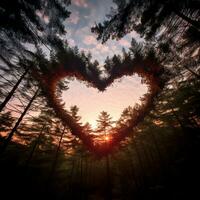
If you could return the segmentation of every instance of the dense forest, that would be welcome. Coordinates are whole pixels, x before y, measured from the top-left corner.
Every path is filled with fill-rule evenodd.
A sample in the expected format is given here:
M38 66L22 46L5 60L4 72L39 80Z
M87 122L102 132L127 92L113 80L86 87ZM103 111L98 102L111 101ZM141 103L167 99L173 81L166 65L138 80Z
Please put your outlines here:
M200 29L200 0L194 0L142 0L113 0L115 5L102 23L93 24L91 31L100 43L104 44L109 40L119 40L132 31L137 32L145 41L140 43L133 37L128 50L122 49L121 54L105 58L103 69L96 58L92 58L91 54L80 50L78 46L72 47L64 36L69 33L64 23L73 13L69 12L70 0L0 0L0 174L0 199L89 199L93 200L104 199L146 199L150 200L159 199L199 199L200 159ZM83 123L79 112L80 108L76 105L71 106L69 110L65 110L65 103L62 98L63 92L69 90L69 81L78 80L89 87L93 87L103 92L116 80L137 74L148 88L148 92L141 97L141 103L130 105L122 111L120 119L115 122L107 111L102 110L97 120L97 128L93 128L90 123Z

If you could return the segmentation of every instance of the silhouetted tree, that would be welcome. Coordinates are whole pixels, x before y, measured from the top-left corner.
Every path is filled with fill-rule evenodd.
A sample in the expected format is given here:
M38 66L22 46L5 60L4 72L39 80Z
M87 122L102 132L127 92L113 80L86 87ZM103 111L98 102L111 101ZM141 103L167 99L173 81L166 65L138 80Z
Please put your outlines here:
M18 127L20 123L23 119L24 115L25 116L31 105L37 96L39 91L39 88L32 97L27 105L19 118L15 124L15 125L8 135L8 136L5 141L2 148L1 147L1 152L2 154L5 150L7 146L11 140Z
M111 130L112 126L113 123L112 118L107 112L103 111L102 111L98 117L97 122L97 128L96 132L100 133L101 134L105 134L103 135L109 134L109 130Z
M106 137L109 137L109 131L112 129L112 125L114 122L113 123L112 118L107 112L103 111L102 111L98 117L97 122L97 128L96 132L100 134L102 134ZM107 176L106 183L106 199L111 199L112 197L111 180L110 162L109 155L107 155L106 158L106 178ZM109 139L106 139L105 137L105 141L109 146ZM108 136L106 136L107 134Z
M116 9L112 8L111 12L108 16L108 20L104 21L103 24L98 24L92 28L92 31L98 33L98 39L102 39L103 42L107 41L110 38L120 38L134 30L147 37L148 38L156 35L158 32L166 27L166 29L175 30L175 28L180 27L184 24L181 20L185 21L189 25L188 27L192 26L199 34L200 29L199 14L198 7L199 9L199 1L191 1L183 0L178 2L172 1L174 0L168 1L151 0L139 1L136 0L132 1L126 1L118 0L113 2L117 5ZM172 20L175 18L176 22L172 24ZM174 17L178 16L178 19Z
M57 1L51 0L46 2L41 0L32 1L26 0L23 1L17 0L15 2L3 0L0 4L0 8L1 26L0 30L1 38L1 54L5 54L9 55L18 54L22 51L24 54L29 52L22 43L24 43L36 45L40 44L53 47L55 43L58 38L55 34L64 34L65 30L63 22L69 16L70 12L65 8L71 3L67 0L61 0Z
M26 70L21 76L14 86L8 94L3 102L1 103L0 108L0 113L9 101L18 87L21 82L26 74L27 74L28 70L27 68Z
M78 114L79 109L78 106L74 105L75 106L71 106L70 109L70 113L73 118L77 123L81 124L80 119L81 121L81 118Z

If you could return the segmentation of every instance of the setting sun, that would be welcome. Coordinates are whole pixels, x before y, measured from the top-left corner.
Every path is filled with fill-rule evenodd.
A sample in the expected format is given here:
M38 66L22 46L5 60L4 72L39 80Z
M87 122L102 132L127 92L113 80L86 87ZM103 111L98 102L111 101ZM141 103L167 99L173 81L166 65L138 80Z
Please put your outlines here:
M107 134L105 137L105 141L109 141L110 139L110 138Z

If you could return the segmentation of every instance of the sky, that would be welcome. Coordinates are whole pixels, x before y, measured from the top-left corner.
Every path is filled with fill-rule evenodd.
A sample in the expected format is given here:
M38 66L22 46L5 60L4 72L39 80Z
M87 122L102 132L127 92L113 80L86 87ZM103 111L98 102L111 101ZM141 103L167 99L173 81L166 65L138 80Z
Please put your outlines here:
M84 83L77 80L70 81L69 85L69 89L63 93L63 97L65 104L66 109L69 110L70 106L77 105L79 108L79 115L83 118L80 120L84 123L89 122L93 128L96 128L96 121L101 111L105 111L109 113L113 120L114 121L118 120L123 110L130 105L130 106L134 106L135 103L140 103L140 97L147 92L147 87L144 87L144 85L140 84L141 79L137 76L127 76L122 78L115 81L111 86L107 88L105 92L100 92L95 88L91 87L87 87Z
M71 12L70 18L66 19L64 23L67 31L66 37L70 46L78 46L79 50L90 51L92 54L93 58L98 60L100 64L103 64L106 57L109 56L111 57L115 54L120 54L122 49L122 48L129 49L130 45L131 38L135 38L138 42L144 41L137 33L133 31L120 40L119 41L111 40L107 41L106 44L101 44L101 42L96 40L96 35L91 32L91 28L97 23L102 22L106 19L106 15L109 14L111 7L115 7L115 4L110 0L72 0L69 9Z
M139 42L145 41L134 31L117 41L115 40L108 40L105 44L101 44L101 42L96 40L96 36L91 31L91 27L97 23L102 22L106 19L106 15L110 12L111 7L116 7L111 0L72 0L69 9L71 12L70 18L66 19L64 23L67 31L66 38L70 46L77 46L82 51L91 52L93 60L97 60L102 66L107 56L111 57L115 54L120 54L123 47L127 50L130 46L131 39L134 38ZM147 92L147 87L141 84L141 79L136 75L129 77L124 77L121 81L117 81L103 93L93 88L88 88L77 80L70 82L69 89L63 93L63 98L67 110L71 105L77 105L80 109L79 114L82 118L82 122L90 122L95 129L96 124L96 120L100 112L104 110L108 112L114 120L118 119L123 109L130 105L134 107L134 104L139 102L140 97Z

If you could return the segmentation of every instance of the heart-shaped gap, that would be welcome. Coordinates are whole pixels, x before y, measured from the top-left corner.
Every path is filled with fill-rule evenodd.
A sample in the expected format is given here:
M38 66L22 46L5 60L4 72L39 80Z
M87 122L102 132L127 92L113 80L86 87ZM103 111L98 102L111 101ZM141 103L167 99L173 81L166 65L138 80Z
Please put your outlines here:
M98 126L97 121L100 114L103 111L107 112L111 117L113 122L112 126L114 127L120 117L123 110L129 106L133 107L136 103L139 104L141 103L140 98L145 94L146 94L148 89L146 84L141 84L141 79L138 75L129 76L123 77L114 81L112 85L107 88L103 93L97 89L92 87L88 87L87 85L76 79L74 80L67 80L69 89L63 92L62 99L65 104L66 110L70 110L70 107L75 106L79 107L78 114L81 118L80 122L83 124L89 123L94 132L98 134L97 127Z
M144 118L151 109L153 105L153 101L164 86L164 84L168 78L167 77L166 69L162 66L154 55L148 54L144 57L137 54L137 56L131 54L127 54L121 59L119 59L114 56L112 60L106 62L104 66L107 76L102 79L100 70L97 62L89 63L87 58L83 55L78 54L72 50L68 49L61 53L60 63L53 63L51 64L47 74L45 70L40 71L34 70L33 73L38 81L50 107L54 109L55 113L62 121L64 126L68 127L73 135L79 138L88 150L99 156L103 156L113 151L115 147L119 147L121 143ZM139 75L142 79L142 83L146 83L148 87L148 92L144 96L141 106L137 106L131 110L129 118L112 132L109 139L109 146L107 142L101 144L95 143L92 137L84 127L77 123L69 112L65 110L61 100L57 95L56 88L58 82L64 78L75 78L84 82L91 87L98 88L98 90L103 91L107 88L117 79L127 76L131 76L135 74Z

